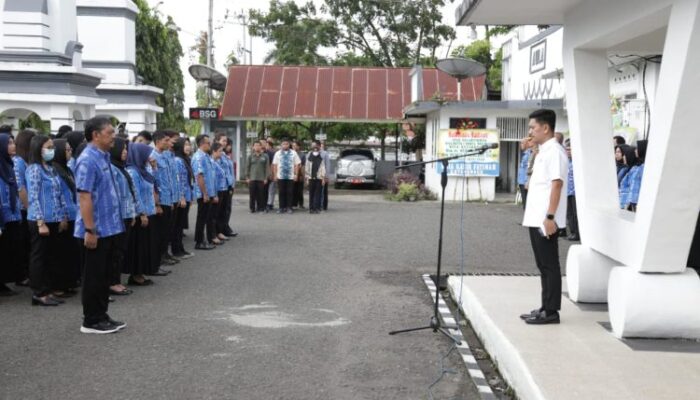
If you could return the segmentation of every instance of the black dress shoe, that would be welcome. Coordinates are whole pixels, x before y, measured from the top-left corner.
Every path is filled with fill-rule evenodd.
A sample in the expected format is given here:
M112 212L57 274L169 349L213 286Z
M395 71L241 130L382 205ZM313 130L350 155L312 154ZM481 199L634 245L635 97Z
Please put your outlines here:
M199 243L195 245L195 249L198 250L211 250L215 248L215 246L213 246L208 243Z
M546 312L542 311L536 315L525 320L527 324L535 325L556 324L560 324L560 317L558 312L549 315L548 316Z
M238 235L239 234L235 232L231 232L229 233L225 233L225 236L228 237L237 237Z
M159 268L158 271L155 272L148 275L155 276L166 276L170 274L171 272L170 270L166 270L162 268Z
M49 296L45 296L44 298L33 295L32 298L32 305L45 306L58 306L60 303L56 301Z
M577 235L570 235L566 238L570 241L580 241L580 237Z
M526 320L529 318L534 317L542 311L541 309L534 309L529 313L520 315L520 319L525 320Z

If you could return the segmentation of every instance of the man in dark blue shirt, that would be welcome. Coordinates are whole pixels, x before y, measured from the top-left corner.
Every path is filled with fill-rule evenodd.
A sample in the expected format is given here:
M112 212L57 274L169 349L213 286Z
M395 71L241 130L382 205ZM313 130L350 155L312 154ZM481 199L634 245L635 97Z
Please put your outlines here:
M114 129L109 118L97 116L85 122L85 136L89 143L76 162L75 182L79 196L80 212L76 219L74 236L82 241L83 251L82 301L84 317L80 332L99 334L113 333L126 327L125 323L111 319L107 313L108 309L111 263L117 257L120 235L125 231L120 212L120 201L110 165L110 150L114 143Z

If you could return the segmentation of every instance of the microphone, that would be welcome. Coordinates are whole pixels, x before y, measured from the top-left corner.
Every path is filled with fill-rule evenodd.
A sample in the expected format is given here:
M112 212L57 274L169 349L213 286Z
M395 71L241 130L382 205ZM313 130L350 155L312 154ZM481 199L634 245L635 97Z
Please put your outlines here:
M484 145L477 149L480 151L486 151L492 149L496 149L500 146L499 145L498 143L490 143Z

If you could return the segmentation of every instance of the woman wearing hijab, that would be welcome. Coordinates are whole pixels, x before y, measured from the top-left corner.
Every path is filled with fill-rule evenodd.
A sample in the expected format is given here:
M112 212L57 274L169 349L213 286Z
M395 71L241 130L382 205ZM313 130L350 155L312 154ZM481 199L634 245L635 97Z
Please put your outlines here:
M0 252L3 256L3 261L0 270L0 296L10 296L18 293L9 288L6 283L15 282L20 278L21 271L17 262L18 260L17 242L21 237L20 232L22 221L22 217L18 186L14 170L13 156L15 155L16 147L12 136L8 134L0 134L0 231Z
M129 147L127 157L126 170L132 180L136 202L136 211L138 215L129 238L126 264L123 272L130 275L128 283L135 286L146 286L154 283L146 277L159 269L160 256L156 234L152 229L152 222L156 213L154 190L155 177L147 169L150 155L153 150L150 146L139 143L132 143Z
M19 286L29 286L28 274L30 245L29 230L27 218L28 198L26 187L26 172L29 155L30 141L36 134L35 130L28 129L19 131L15 140L16 153L13 157L15 175L18 187L20 202L22 219L16 243L16 253L17 257L16 262L20 272L20 277L16 284Z
M648 141L646 140L639 140L637 143L637 149L636 153L637 159L637 164L630 172L630 182L629 206L628 205L630 211L636 211L644 169L645 159Z
M126 265L127 255L131 230L135 224L135 217L142 212L141 207L138 203L136 197L136 191L131 176L126 170L126 163L128 155L128 140L117 137L110 152L112 173L118 193L120 201L120 212L124 223L125 231L120 236L119 241L120 245L114 262L110 285L110 292L114 295L128 295L133 292L121 283L121 273L128 269Z
M192 152L192 146L190 142L187 138L178 138L173 145L173 152L175 156L175 165L180 189L179 198L184 197L187 205L183 208L176 207L175 226L172 241L172 246L173 256L184 259L192 257L192 253L185 250L183 243L184 229L187 229L187 224L190 206L193 199L194 174L191 165L190 156Z
M631 188L633 173L637 165L636 149L634 147L626 145L621 145L621 150L623 153L623 162L625 165L618 173L620 208L624 209L628 209Z
M30 143L29 165L26 172L28 198L29 202L28 217L31 249L29 270L30 274L30 285L33 291L32 300L32 305L55 306L64 302L51 294L52 283L50 278L60 273L60 245L59 234L68 229L68 214L59 176L50 164L54 157L55 151L52 140L43 135L35 135Z
M72 147L66 139L54 139L55 155L51 163L60 179L61 187L66 206L68 221L68 228L59 234L58 240L60 252L60 266L51 279L53 288L57 290L53 294L58 297L70 296L76 293L80 276L80 247L78 243L73 237L75 222L79 209L74 175L68 164L72 159Z
M72 150L73 154L72 158L68 162L68 166L74 174L75 165L80 152L77 150L80 146L86 143L84 132L80 131L77 132L73 131L66 134L65 138L68 142Z

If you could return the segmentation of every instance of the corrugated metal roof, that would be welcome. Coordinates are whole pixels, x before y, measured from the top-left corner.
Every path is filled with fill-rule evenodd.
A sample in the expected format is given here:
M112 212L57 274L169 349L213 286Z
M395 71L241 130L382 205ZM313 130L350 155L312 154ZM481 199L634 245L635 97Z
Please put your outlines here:
M229 70L229 76L222 107L222 118L230 120L297 120L381 122L398 121L403 118L403 108L411 104L409 68L315 67L281 66L232 66ZM457 80L436 69L423 69L423 93L426 101L439 91L443 98L453 100L457 97ZM462 85L462 101L472 101L481 99L485 76L463 80Z

